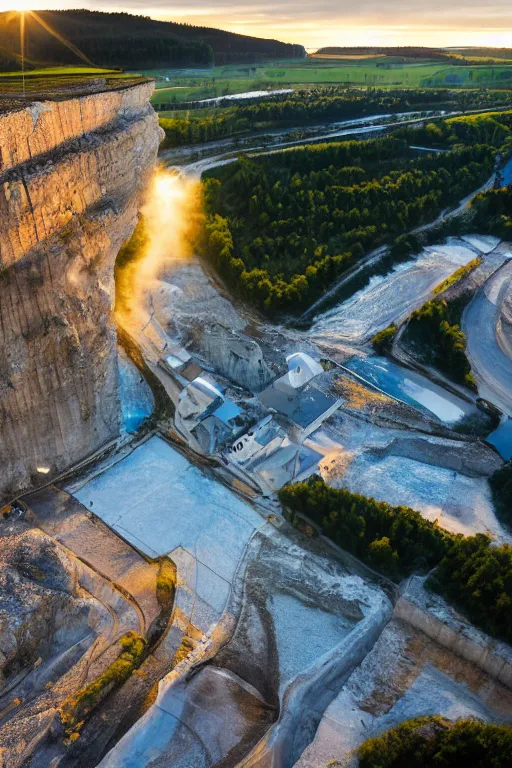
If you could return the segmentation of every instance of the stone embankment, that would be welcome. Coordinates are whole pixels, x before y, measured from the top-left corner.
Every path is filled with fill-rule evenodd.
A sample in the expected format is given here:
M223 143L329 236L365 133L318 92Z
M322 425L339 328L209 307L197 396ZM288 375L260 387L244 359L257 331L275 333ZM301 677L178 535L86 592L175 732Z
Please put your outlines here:
M424 579L413 576L395 605L394 616L405 621L460 657L475 664L492 678L500 682L508 688L512 688L512 648L505 643L496 640L472 626L441 598L423 588Z
M0 502L43 479L38 469L47 469L49 476L78 461L118 434L117 359L114 315L114 264L121 245L130 237L137 220L141 200L155 162L161 135L157 118L149 102L153 83L143 82L132 87L63 100L33 103L18 111L0 114Z

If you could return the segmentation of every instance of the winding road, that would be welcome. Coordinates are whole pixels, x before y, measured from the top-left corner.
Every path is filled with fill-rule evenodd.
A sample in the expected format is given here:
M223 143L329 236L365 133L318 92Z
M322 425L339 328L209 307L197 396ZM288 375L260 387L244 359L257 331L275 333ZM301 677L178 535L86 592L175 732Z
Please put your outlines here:
M498 339L499 323L505 299L512 290L512 257L491 276L478 292L465 311L463 318L463 329L467 336L467 354L477 381L479 394L494 404L506 414L512 417L512 359L503 351Z

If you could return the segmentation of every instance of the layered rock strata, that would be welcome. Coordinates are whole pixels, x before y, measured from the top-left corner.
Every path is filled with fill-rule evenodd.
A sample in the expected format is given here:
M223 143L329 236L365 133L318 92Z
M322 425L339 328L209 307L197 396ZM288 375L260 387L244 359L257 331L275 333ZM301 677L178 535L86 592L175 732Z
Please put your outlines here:
M114 318L114 264L119 249L132 233L149 176L154 165L161 136L157 117L149 103L153 83L142 83L124 90L95 94L68 100L30 104L24 109L0 116L0 502L42 479L40 469L48 469L50 476L88 455L119 433L116 337Z

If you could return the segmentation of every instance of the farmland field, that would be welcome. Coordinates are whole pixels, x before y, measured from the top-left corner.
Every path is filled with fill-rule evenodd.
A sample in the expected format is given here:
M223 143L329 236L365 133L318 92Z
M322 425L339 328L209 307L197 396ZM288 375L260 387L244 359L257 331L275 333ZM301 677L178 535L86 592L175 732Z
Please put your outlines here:
M342 59L321 57L282 62L268 62L252 66L239 66L235 65L197 70L152 70L143 73L156 78L156 91L153 97L153 104L198 100L262 89L277 89L283 87L310 88L316 85L322 86L351 84L356 86L477 88L482 87L506 88L512 86L512 64L462 66L429 59L406 59L396 56L370 55Z

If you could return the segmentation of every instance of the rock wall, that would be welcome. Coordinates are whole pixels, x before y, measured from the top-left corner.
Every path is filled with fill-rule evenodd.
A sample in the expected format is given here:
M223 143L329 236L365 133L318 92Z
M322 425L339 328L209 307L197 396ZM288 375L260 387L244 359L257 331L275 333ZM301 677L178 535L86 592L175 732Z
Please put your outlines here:
M412 577L407 587L398 600L394 609L394 616L405 621L460 657L474 664L507 687L512 689L512 648L505 643L494 639L471 625L439 596L423 590L424 578Z
M236 384L251 391L260 391L273 380L274 374L265 361L263 353L258 343L244 334L229 330L218 323L203 323L198 336L198 342L201 353L205 356L209 363L217 370Z
M137 220L141 199L155 161L161 134L156 116L148 101L153 87L149 82L125 89L61 101L32 104L26 108L0 116L0 501L42 479L36 468L48 466L52 475L81 459L118 434L117 365L113 269L119 248L130 237Z

